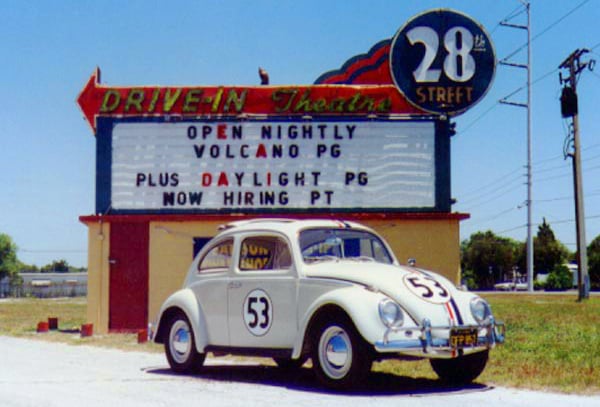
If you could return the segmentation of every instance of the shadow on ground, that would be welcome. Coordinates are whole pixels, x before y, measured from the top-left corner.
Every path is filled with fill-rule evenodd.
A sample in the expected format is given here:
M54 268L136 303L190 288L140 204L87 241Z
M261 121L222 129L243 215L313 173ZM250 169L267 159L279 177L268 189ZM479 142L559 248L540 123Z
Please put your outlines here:
M373 372L362 386L346 392L335 392L321 386L311 369L306 367L295 370L287 370L271 366L257 365L212 365L203 367L199 373L192 374L184 376L206 380L210 380L245 383L250 383L287 388L296 391L317 392L331 394L336 394L380 396L392 395L420 396L488 391L492 388L486 385L474 383L470 385L458 387L445 384L441 381L422 378L414 378L379 372ZM148 374L167 376L182 376L165 367L144 369Z

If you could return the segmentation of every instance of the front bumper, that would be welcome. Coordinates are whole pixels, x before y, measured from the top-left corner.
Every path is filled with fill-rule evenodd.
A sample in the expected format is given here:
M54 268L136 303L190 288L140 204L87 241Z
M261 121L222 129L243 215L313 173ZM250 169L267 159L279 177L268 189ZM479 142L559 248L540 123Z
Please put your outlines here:
M377 351L383 353L393 352L423 356L454 357L458 354L470 353L491 348L498 344L504 343L505 337L505 323L495 321L493 317L483 324L474 326L432 326L428 319L424 319L419 327L407 327L391 328L387 330L382 341L378 341L374 344ZM467 346L452 346L450 342L449 333L452 328L477 329L477 341ZM397 333L404 334L405 338L390 340L390 336Z

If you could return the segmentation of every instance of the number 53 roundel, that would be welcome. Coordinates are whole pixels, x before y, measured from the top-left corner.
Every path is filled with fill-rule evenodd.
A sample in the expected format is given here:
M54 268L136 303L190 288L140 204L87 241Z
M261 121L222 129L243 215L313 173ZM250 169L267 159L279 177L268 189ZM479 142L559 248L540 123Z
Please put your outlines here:
M437 304L443 304L447 302L451 299L448 289L442 285L439 281L425 275L415 273L404 276L404 283L410 291L418 297L426 301Z
M257 289L250 292L247 296L244 302L244 321L247 328L254 336L263 336L268 332L271 326L273 313L272 303L269 297L265 291Z

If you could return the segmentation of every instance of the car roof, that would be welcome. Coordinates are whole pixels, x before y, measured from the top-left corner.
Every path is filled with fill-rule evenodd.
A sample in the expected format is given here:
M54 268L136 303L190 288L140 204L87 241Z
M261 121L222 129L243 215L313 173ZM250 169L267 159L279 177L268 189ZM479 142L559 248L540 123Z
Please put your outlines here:
M279 218L258 218L248 220L234 221L220 226L219 229L222 232L234 232L260 230L269 230L282 232L289 235L295 235L298 231L310 228L345 228L372 231L371 229L358 223L341 220L315 219L301 219Z

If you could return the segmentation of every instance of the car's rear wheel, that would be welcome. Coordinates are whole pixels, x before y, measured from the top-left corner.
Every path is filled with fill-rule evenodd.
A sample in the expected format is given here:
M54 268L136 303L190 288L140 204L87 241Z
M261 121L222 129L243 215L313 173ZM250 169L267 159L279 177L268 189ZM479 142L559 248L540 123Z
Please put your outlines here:
M487 363L489 350L475 353L451 359L431 359L430 363L433 369L441 380L450 384L459 385L468 384L475 380L483 371Z
M366 378L370 371L373 361L369 350L364 340L356 330L352 323L346 318L340 318L336 321L319 324L312 348L312 361L316 376L325 386L336 389L345 390L353 389Z
M193 331L188 319L182 312L178 312L170 319L164 343L166 356L172 370L178 373L188 373L198 371L203 365L205 358L205 353L197 353Z

